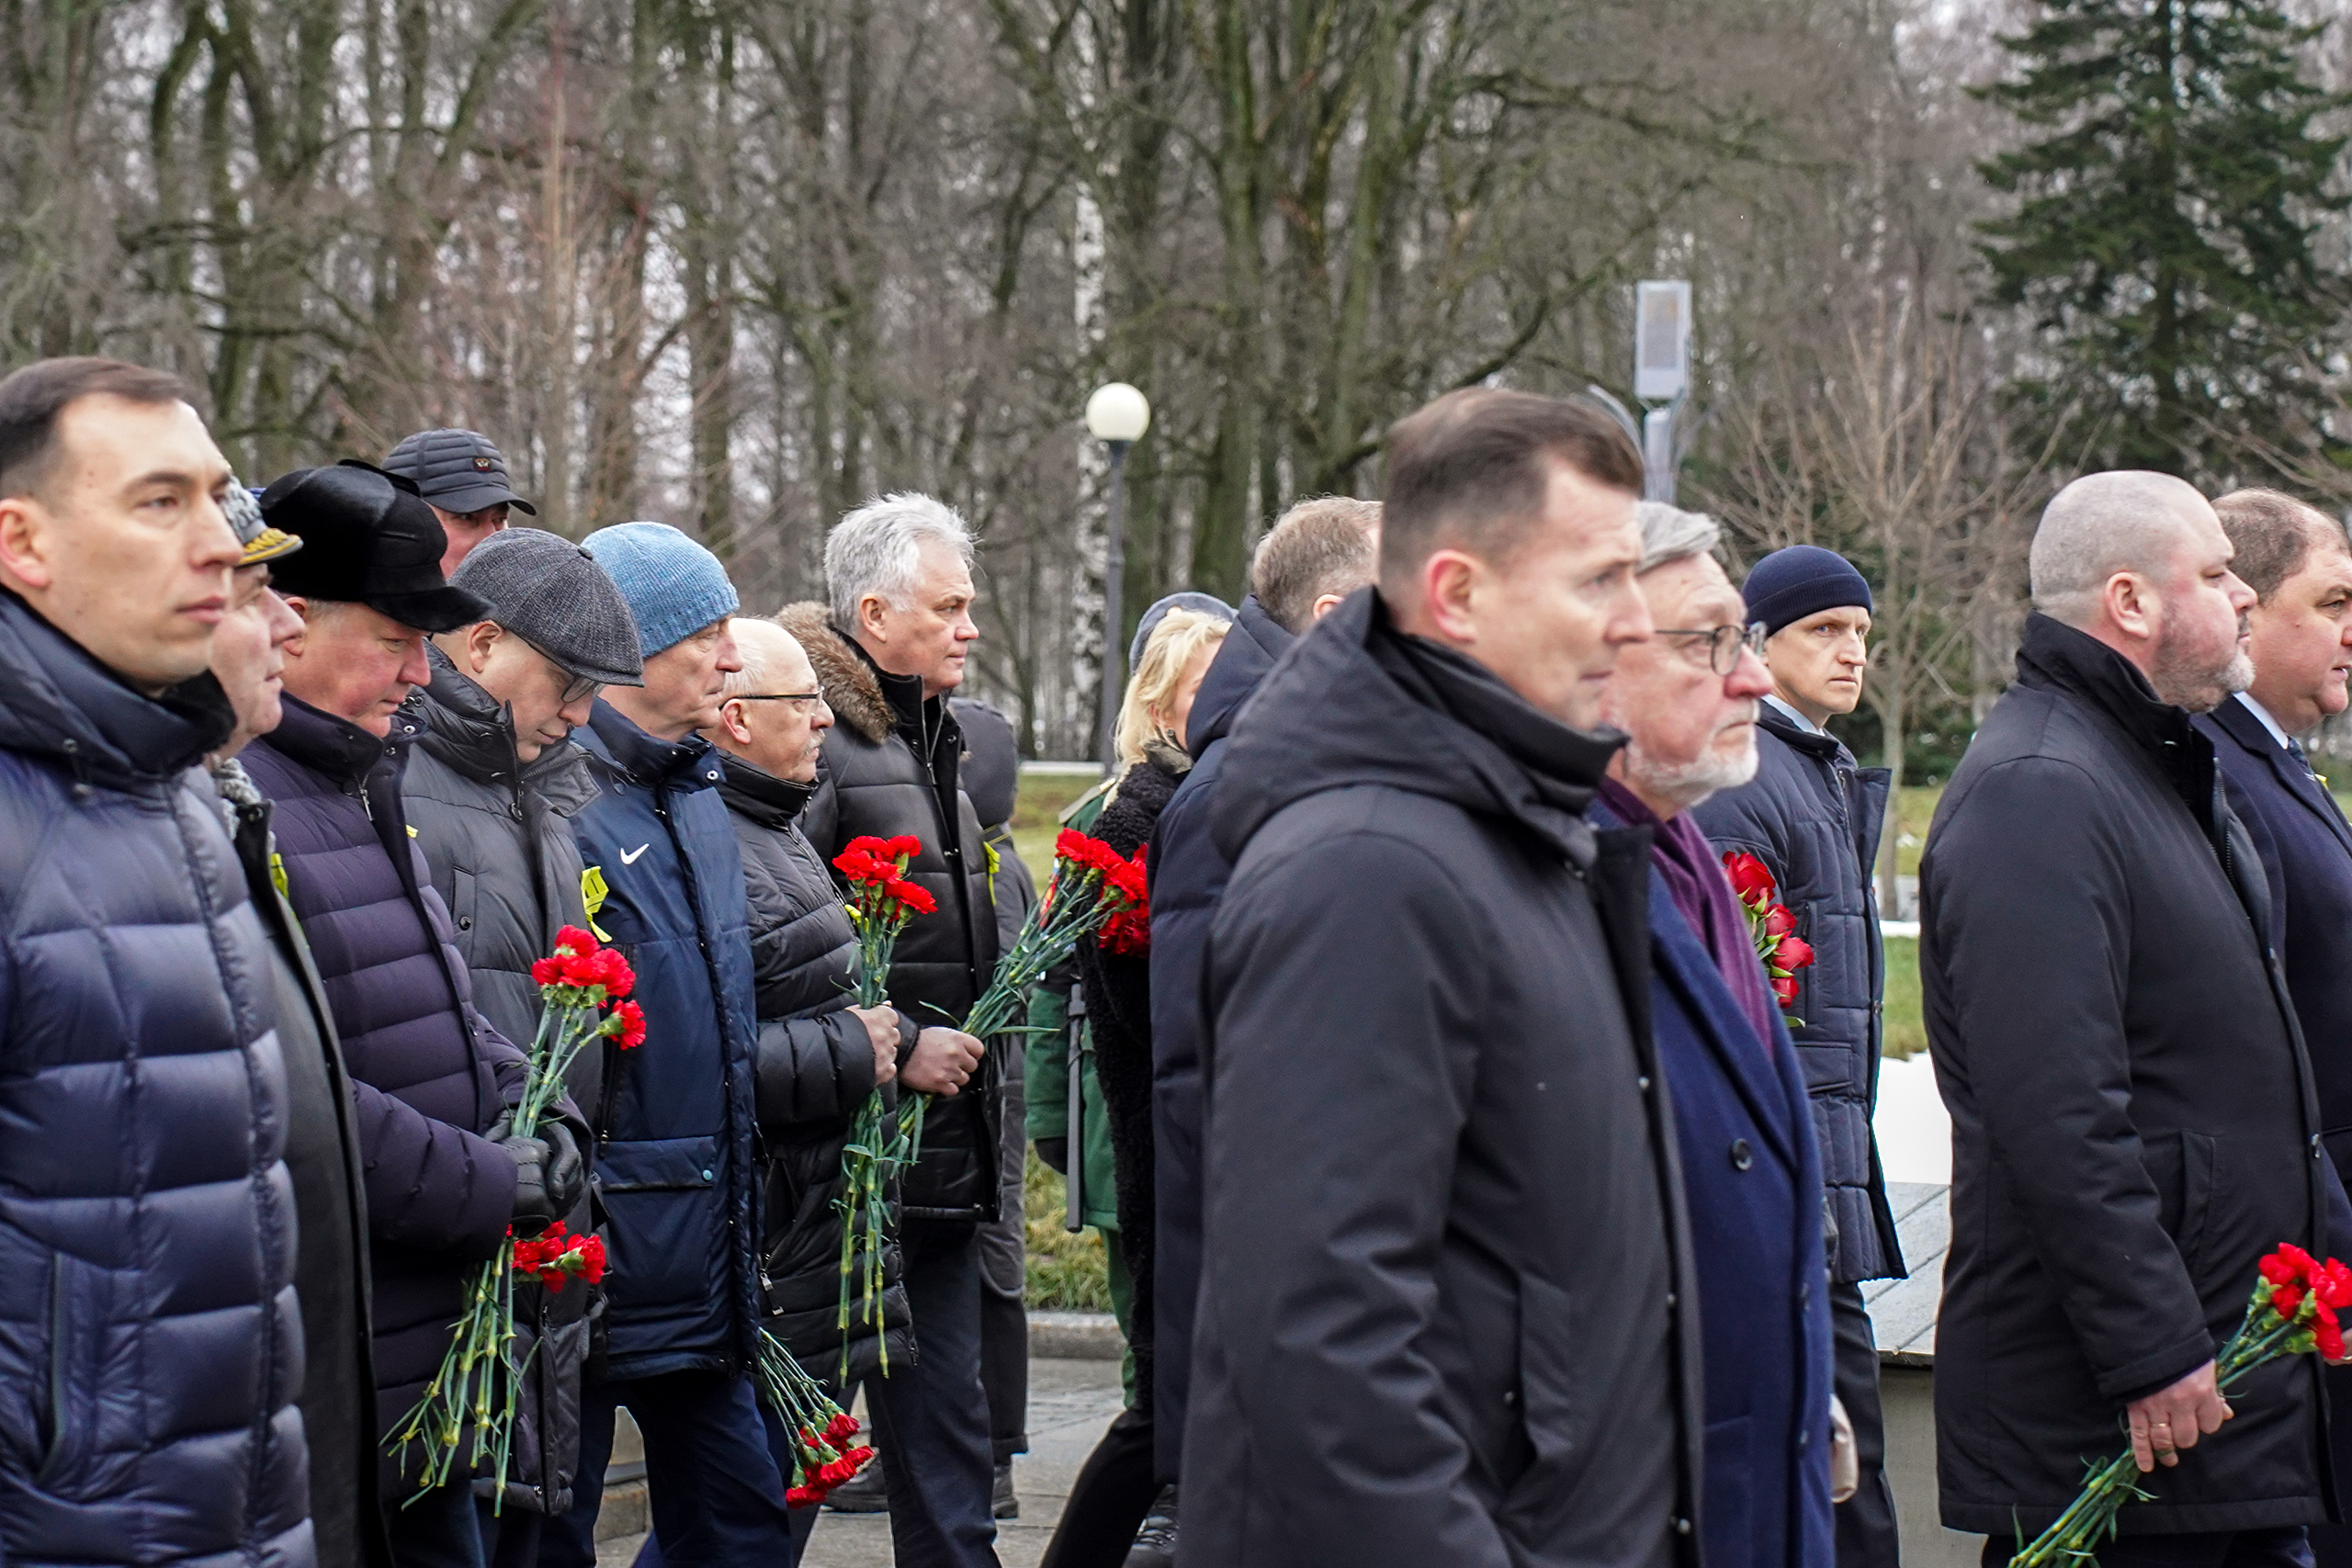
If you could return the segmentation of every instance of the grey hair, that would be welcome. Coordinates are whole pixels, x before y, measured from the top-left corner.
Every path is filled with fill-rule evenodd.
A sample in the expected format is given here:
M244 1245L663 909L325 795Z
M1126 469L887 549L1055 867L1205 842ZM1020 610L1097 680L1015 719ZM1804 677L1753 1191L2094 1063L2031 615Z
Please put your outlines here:
M1713 553L1721 538L1721 527L1713 518L1703 513L1686 512L1664 502L1645 500L1635 504L1635 517L1642 533L1642 556L1635 573L1641 575L1679 559Z
M2045 507L2030 550L2030 595L2036 610L2077 628L2095 619L2107 582L2118 572L2162 573L2183 527L2211 506L2196 489L2177 477L2151 471L2120 470L2086 475L2066 485Z
M731 699L755 693L773 693L786 645L805 653L797 638L771 618L738 616L730 620L741 669L725 673L722 697Z
M825 545L824 568L831 615L844 630L855 628L860 601L876 593L896 607L904 607L911 600L922 546L928 541L944 544L954 549L967 571L974 559L975 545L965 520L948 504L921 493L900 492L873 500L846 514L830 532Z

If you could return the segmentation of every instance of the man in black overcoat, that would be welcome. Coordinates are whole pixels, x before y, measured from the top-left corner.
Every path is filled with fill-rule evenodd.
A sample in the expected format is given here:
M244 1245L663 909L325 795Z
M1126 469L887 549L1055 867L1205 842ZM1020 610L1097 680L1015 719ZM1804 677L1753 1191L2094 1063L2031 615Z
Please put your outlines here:
M2242 1314L2261 1257L2283 1241L2321 1249L2327 1171L2315 1093L2284 977L2267 948L2269 895L2252 839L2224 797L2211 740L2191 723L2251 681L2243 619L2256 595L2231 572L2232 545L2202 496L2166 475L2109 472L2071 483L2044 511L2030 556L2034 605L2018 655L2018 682L1990 713L1941 801L1922 863L1922 977L1933 1059L1954 1128L1951 1235L1938 1338L1937 1416L1941 1517L1948 1528L1988 1533L1988 1563L2050 1524L2082 1485L2085 1467L2129 1438L2152 1498L2122 1508L2120 1540L2098 1549L2103 1568L2307 1562L2304 1527L2326 1513L2320 1367L2309 1355L2271 1363L2221 1397L2212 1359Z
M2352 669L2352 546L2341 523L2277 491L2244 490L2217 499L2214 508L2236 551L2232 568L2258 596L2250 616L2254 684L2195 721L2213 744L2231 803L2255 840L2269 883L2272 949L2280 961L2311 1055L2325 1141L2337 1173L2352 1151L2352 829L2297 739L2347 705L2346 671ZM2352 1529L2321 1523L2311 1531L2314 1556L2323 1568L2352 1565ZM2352 1214L2330 1188L2329 1251L2352 1252ZM2352 1369L2326 1373L2335 1413L2352 1411ZM2336 1443L2335 1473L2339 1497L2346 1494L2352 1444Z

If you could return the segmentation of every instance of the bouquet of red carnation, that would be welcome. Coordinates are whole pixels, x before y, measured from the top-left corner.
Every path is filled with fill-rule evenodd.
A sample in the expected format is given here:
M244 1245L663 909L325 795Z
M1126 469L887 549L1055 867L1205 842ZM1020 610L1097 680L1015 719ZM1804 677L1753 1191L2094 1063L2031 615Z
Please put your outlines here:
M1068 958L1080 941L1124 915L1148 920L1148 893L1143 850L1131 861L1100 840L1066 828L1057 836L1052 874L1046 893L1029 917L1011 950L999 957L989 985L959 1025L965 1032L984 1040L1006 1032L1023 1032L1029 995L1046 974ZM928 1096L914 1094L902 1098L899 1118L907 1146L903 1157L908 1164L917 1156ZM1138 924L1125 940L1141 942L1146 929Z
M1725 873L1749 922L1751 939L1767 970L1769 986L1783 1011L1793 1006L1796 995L1795 972L1815 962L1811 945L1794 934L1795 921L1790 910L1777 900L1777 883L1767 867L1753 854L1734 851L1722 856ZM1791 1024L1801 1025L1803 1021L1790 1018Z
M405 1463L412 1447L421 1450L421 1483L425 1489L449 1484L470 1427L469 1463L492 1462L498 1487L494 1511L502 1506L523 1369L516 1363L514 1289L517 1273L558 1290L566 1279L601 1280L606 1261L601 1238L568 1235L560 1222L537 1238L516 1238L510 1230L497 1255L481 1267L468 1287L465 1310L441 1366L388 1442L391 1453ZM569 1068L590 1042L611 1039L624 1051L642 1043L647 1030L640 1006L626 998L634 987L634 974L622 955L576 927L560 930L555 951L531 966L544 1002L522 1095L508 1118L514 1136L532 1136L548 1110L563 1095Z
M761 1392L792 1436L794 1472L788 1481L786 1500L790 1508L821 1505L831 1490L854 1477L875 1451L870 1446L853 1444L860 1427L797 1362L774 1335L763 1329L761 1334L758 1371Z
M842 1232L839 1323L842 1331L844 1371L854 1280L862 1322L878 1322L888 1184L903 1162L902 1140L896 1120L883 1109L879 1092L869 1096L854 1114L843 1151ZM850 885L849 911L859 936L854 995L859 1007L884 1006L888 976L896 940L913 917L936 910L933 897L904 874L922 848L918 838L902 834L887 840L868 835L854 839L832 863ZM888 1372L886 1345L883 1370Z
M2285 1242L2260 1260L2257 1279L2241 1323L2215 1360L2216 1384L2224 1393L2251 1371L2284 1357L2316 1351L2332 1362L2344 1359L2345 1344L2338 1313L2352 1305L2352 1268L2332 1258L2322 1263L2300 1247ZM2115 1459L2090 1471L2083 1490L2053 1524L2030 1543L2021 1540L2008 1568L2044 1568L2048 1565L2095 1563L2094 1545L2117 1534L2116 1516L2128 1502L2154 1500L2154 1495L2137 1485L2134 1454L2128 1448Z

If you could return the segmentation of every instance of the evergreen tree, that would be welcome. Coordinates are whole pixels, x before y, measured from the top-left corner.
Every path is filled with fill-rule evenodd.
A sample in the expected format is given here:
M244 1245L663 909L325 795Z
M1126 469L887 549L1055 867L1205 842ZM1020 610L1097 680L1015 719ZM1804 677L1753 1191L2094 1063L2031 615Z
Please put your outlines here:
M2321 220L2346 205L2331 175L2345 139L2314 134L2312 121L2347 102L2302 80L2296 54L2318 32L2255 0L2047 0L2038 23L2003 42L2023 69L1985 93L2043 138L1979 166L1995 187L2021 198L2013 217L1985 226L1996 299L2029 310L2052 349L2047 374L2020 389L2052 407L2072 400L2102 423L2098 448L2109 463L2215 480L2242 470L2248 440L2310 451L2329 402L2319 369L2346 297L2346 276L2314 254Z

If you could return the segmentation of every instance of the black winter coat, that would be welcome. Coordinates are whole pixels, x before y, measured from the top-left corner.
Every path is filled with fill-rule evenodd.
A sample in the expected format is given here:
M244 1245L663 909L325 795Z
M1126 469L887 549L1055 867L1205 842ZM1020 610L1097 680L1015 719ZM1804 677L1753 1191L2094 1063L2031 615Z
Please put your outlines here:
M231 732L230 706L209 677L153 701L126 685L12 594L0 598L0 1562L310 1568L314 1562L300 1395L303 1342L295 1287L295 1200L282 1156L286 1110L266 938L252 907L209 780L191 767Z
M893 1369L914 1362L913 1338L895 1239L885 1246L881 1329L854 1320L849 1337L848 1378L842 1380L843 1336L840 1323L842 1160L851 1118L876 1086L875 1053L864 1024L852 1012L856 937L828 869L795 823L815 787L776 778L741 759L722 753L720 794L729 806L744 867L760 1021L755 1085L761 1134L766 1149L761 1278L767 1325L814 1375L848 1383L880 1370L883 1332ZM901 1015L901 1050L910 1046L915 1026ZM891 1086L883 1086L886 1103L896 1105Z
M1647 833L1597 835L1582 817L1618 741L1558 726L1464 657L1396 632L1370 588L1327 615L1270 677L1234 734L1215 828L1236 869L1212 928L1206 984L1213 1022L1204 1264L1195 1339L1180 1562L1194 1568L1694 1564L1701 1438L1700 1343L1667 1090L1647 1041Z
M1092 938L1080 943L1075 955L1088 1003L1093 1060L1112 1136L1118 1228L1115 1239L1133 1285L1128 1335L1135 1365L1135 1410L1149 1417L1156 1408L1156 1350L1153 1054L1150 961L1148 952L1112 953ZM1191 761L1180 751L1170 758L1156 749L1144 760L1126 768L1094 821L1091 834L1129 858L1147 843Z
M448 908L479 1011L509 1042L527 1047L540 1026L541 997L528 966L550 952L562 927L585 925L579 855L569 819L598 794L583 751L568 743L548 748L527 767L519 763L510 713L428 644L432 684L413 694L404 713L422 727L401 784L405 807L435 887ZM561 1292L519 1282L514 1292L517 1340L513 1351L526 1365L507 1479L505 1506L549 1515L569 1510L579 1452L581 1385L602 1288L575 1282ZM597 1104L605 1052L593 1047L578 1054L568 1075L569 1094L578 1106ZM585 1190L566 1223L574 1235L595 1229L593 1205ZM594 1164L593 1140L582 1140L582 1154Z
M1922 979L1935 1069L1953 1122L1952 1229L1938 1328L1937 1410L1941 1519L1954 1529L2031 1535L2046 1526L2080 1487L2084 1461L2117 1449L2120 1407L2188 1374L2211 1357L2240 1319L2262 1255L2282 1241L2317 1247L2324 1171L2314 1093L2283 978L2264 941L2267 897L2251 840L2224 801L2211 743L2125 660L2086 635L2037 614L2026 624L2016 684L1990 713L1940 801L1922 863ZM2233 1391L2236 1417L2179 1465L2143 1480L2156 1501L2126 1506L2119 1518L2125 1534L2226 1531L2301 1524L2323 1517L2325 1471L2318 1359L2306 1355L2270 1364Z
M1200 1266L1204 1115L1203 1051L1209 1029L1201 989L1208 931L1233 868L1210 830L1230 734L1243 707L1296 638L1268 614L1254 595L1246 599L1197 689L1187 727L1187 743L1195 762L1159 817L1148 863L1152 909L1151 986L1155 1241L1155 1473L1165 1483L1181 1474Z
M269 936L277 1032L286 1069L288 1111L285 1161L293 1188L300 1238L296 1272L305 1345L301 1408L309 1447L311 1520L321 1563L390 1568L390 1547L379 1506L379 1421L373 1374L364 1168L349 1079L324 991L292 910L271 879L270 806L233 758L212 769L253 905Z
M1905 1271L1872 1129L1883 1043L1883 951L1873 876L1891 777L1885 769L1863 769L1835 737L1805 731L1767 703L1758 728L1758 771L1750 784L1715 795L1693 809L1691 816L1721 852L1742 851L1763 860L1816 960L1797 973L1798 994L1790 1012L1804 1024L1792 1030L1812 1102L1825 1184L1836 1231L1831 1279L1839 1283L1903 1276Z
M367 1173L379 1418L389 1435L413 1405L444 1358L474 1267L497 1253L511 1219L515 1185L514 1162L485 1135L521 1090L526 1061L476 1012L445 908L408 833L399 782L415 726L398 713L385 739L288 695L279 728L250 746L239 759L274 804L274 826L288 898L304 930L346 1055ZM384 1484L394 1501L415 1489L387 1460Z
M898 939L889 978L890 1003L920 1027L957 1024L986 987L999 953L987 855L979 820L957 781L963 749L959 725L944 699L922 697L921 680L882 673L857 645L833 629L821 604L787 605L775 618L806 649L839 724L826 735L819 791L800 818L804 832L828 863L854 837L912 834L924 848L907 874L937 901L936 912L912 919ZM920 1158L903 1179L903 1213L908 1220L987 1221L999 1213L1001 1067L994 1042L973 1082L956 1097L935 1100L927 1112Z

